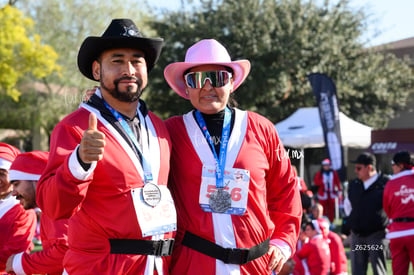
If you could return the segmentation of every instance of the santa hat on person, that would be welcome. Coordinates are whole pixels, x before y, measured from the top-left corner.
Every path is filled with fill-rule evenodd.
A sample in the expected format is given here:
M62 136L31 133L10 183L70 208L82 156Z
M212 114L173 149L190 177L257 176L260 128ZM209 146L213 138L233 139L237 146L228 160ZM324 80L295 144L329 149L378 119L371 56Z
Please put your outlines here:
M9 170L12 163L15 159L18 154L20 154L20 150L13 146L5 143L0 143L0 169L2 169Z
M329 227L330 227L329 221L323 218L318 218L317 220L317 224L318 222L320 229L321 227L322 234L324 238L328 238L329 231L330 231Z
M318 221L317 220L313 220L311 221L314 228L317 232L318 234L322 234L322 230L320 225Z
M311 221L314 228L317 232L319 234L321 234L324 239L328 239L329 229L329 223L326 219L322 218L317 218L319 219L313 220Z
M42 151L34 151L30 152L24 153L19 154L13 162L10 168L9 173L9 181L22 180L32 180L37 181L41 176L43 172L46 167L47 162L49 153Z
M331 163L330 159L327 158L325 159L321 162L321 165L326 165L330 166L331 164Z

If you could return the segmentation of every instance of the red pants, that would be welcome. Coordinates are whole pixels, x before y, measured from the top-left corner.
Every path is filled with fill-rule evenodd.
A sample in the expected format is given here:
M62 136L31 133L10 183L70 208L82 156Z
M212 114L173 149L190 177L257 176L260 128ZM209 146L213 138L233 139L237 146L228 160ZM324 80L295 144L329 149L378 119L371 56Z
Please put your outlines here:
M326 200L319 200L319 202L323 207L323 215L327 217L330 221L332 223L334 222L335 214L335 199L328 199Z
M414 235L403 237L392 239L390 241L390 248L392 259L392 266L393 274L400 275L405 275L409 274L409 266L411 261L414 269Z

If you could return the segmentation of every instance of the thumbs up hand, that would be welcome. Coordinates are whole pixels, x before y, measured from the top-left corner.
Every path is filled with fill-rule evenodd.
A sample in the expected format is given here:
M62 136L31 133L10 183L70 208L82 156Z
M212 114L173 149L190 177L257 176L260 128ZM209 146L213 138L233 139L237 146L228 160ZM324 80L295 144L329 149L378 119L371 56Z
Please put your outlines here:
M94 161L98 161L102 159L104 151L105 143L105 136L103 132L97 130L97 119L95 114L90 113L89 118L89 128L84 131L82 139L79 148L79 156L81 160L85 163L91 163Z

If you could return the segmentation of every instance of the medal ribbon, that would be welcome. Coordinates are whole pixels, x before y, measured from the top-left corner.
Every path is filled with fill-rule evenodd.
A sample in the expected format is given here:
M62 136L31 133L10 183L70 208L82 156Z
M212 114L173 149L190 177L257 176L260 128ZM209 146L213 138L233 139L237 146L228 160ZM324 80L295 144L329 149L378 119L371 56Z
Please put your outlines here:
M143 151L141 150L136 137L134 135L130 127L122 116L105 101L103 100L105 106L114 116L119 122L127 134L130 140L131 140L141 156L142 156L142 162L144 173L144 183L148 183L153 181L152 170L151 165L146 156L149 156L149 141L148 134L146 130L146 125L145 120L143 116L139 110L139 107L137 110L138 115L141 122L141 134L143 146ZM142 126L145 122L145 127Z
M205 122L201 114L197 109L195 113L197 122L201 129L212 150L215 159L216 167L216 188L224 188L224 174L226 157L228 141L230 135L231 113L230 109L226 107L225 110L225 114L223 124L219 156L218 158L213 141L211 136L208 130Z

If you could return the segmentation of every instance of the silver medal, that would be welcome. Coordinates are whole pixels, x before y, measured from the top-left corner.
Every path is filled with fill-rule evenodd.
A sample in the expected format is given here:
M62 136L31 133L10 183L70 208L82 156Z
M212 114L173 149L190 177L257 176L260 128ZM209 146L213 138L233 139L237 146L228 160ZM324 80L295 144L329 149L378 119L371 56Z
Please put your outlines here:
M157 185L152 183L146 183L143 188L142 191L143 200L149 205L153 207L157 205L160 202L161 198L161 191Z
M223 213L227 211L231 206L231 196L228 192L223 190L223 188L218 188L217 190L210 195L209 202L210 207L213 212L219 213Z

